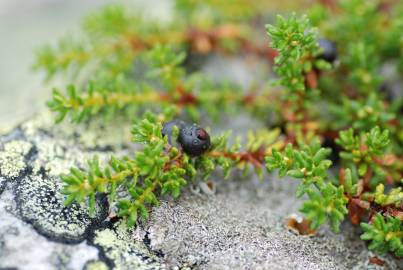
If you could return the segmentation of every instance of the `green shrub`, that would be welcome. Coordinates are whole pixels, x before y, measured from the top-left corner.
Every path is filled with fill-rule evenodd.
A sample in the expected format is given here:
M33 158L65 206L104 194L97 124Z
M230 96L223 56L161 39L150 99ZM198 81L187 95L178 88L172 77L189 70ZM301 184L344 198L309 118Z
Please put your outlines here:
M163 23L148 20L121 6L111 6L85 19L82 40L63 39L56 47L47 46L38 51L35 68L46 72L48 80L61 76L70 84L64 89L55 89L47 106L57 114L56 121L60 122L67 118L77 123L90 120L95 116L104 116L107 121L117 114L126 115L127 123L135 121L132 131L134 142L143 146L132 156L121 158L112 157L108 165L102 167L96 158L88 163L88 170L72 168L70 174L61 177L65 184L66 203L87 201L94 211L96 193L108 194L110 204L117 209L118 216L126 218L129 225L134 225L139 217L147 218L150 206L158 205L161 196L167 194L176 198L187 183L197 180L199 174L206 180L217 167L221 167L227 178L234 168L246 173L252 168L262 179L264 167L269 171L278 170L281 177L288 176L300 180L296 196L307 198L301 209L314 230L327 221L335 232L340 231L340 225L348 214L353 224L360 224L364 231L361 238L371 242L369 248L382 253L389 251L403 257L403 207L403 162L402 95L389 98L388 77L383 76L381 70L386 66L395 70L397 74L403 74L403 2L356 0L342 0L331 6L315 5L308 10L308 15L277 16L277 21L266 26L271 46L262 43L255 22L257 18L264 18L267 6L260 1L237 0L229 6L224 0L204 1L185 1L177 0L173 20ZM249 133L247 142L242 146L239 139L230 140L230 131L212 138L211 147L202 155L192 157L182 151L180 143L169 144L167 137L161 134L163 123L176 118L199 120L202 115L215 121L239 112L246 112L259 120L267 122L268 114L274 116L267 129ZM264 83L245 91L238 85L222 81L215 81L196 71L190 71L187 65L194 55L227 54L246 54L255 55L272 64L278 79L264 78ZM319 37L335 43L337 48L327 47L320 47ZM338 58L328 63L325 53L331 53ZM334 163L328 159L332 151L339 156ZM175 128L172 135L175 139L181 131ZM331 173L331 169L339 172L337 177Z

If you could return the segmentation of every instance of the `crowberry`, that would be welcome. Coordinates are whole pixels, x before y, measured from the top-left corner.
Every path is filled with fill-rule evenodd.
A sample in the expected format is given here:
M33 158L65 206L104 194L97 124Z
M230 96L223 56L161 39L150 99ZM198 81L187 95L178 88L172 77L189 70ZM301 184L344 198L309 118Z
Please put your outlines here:
M182 147L183 151L191 156L198 156L207 150L210 146L210 137L208 133L202 128L194 124L190 126L187 126L180 130L178 140Z
M323 52L318 56L322 59L330 63L334 62L337 58L337 48L335 43L334 42L324 38L322 38L318 40L319 46Z
M173 144L172 137L173 127L177 126L179 130L178 141L183 151L191 156L198 156L207 150L210 146L210 137L208 133L202 128L194 124L192 125L188 125L182 121L178 120L173 120L163 124L162 133L163 136L168 136L168 140L169 144Z

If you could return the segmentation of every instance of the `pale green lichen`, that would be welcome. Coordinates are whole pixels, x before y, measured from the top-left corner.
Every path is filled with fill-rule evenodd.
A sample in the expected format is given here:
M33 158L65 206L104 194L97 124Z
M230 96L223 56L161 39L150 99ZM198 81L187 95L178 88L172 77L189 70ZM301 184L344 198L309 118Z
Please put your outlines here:
M114 146L116 148L120 148L121 145L127 143L131 141L131 124L125 124L125 122L118 119L115 121L108 123L107 127L105 127L105 122L103 118L98 118L94 120L96 121L91 121L88 126L83 126L79 127L80 136L79 137L79 143L84 146L90 148L102 148L110 146ZM70 129L77 132L77 125L75 125Z
M90 261L92 262L88 262L85 267L84 270L109 270L108 266L103 262L101 261Z
M71 145L67 148L65 142L57 141L49 139L50 140L40 141L36 142L36 148L38 153L36 159L31 164L33 173L38 173L40 169L44 169L49 176L59 177L62 174L68 173L69 169L73 166L86 166L86 160L90 159L95 155L99 156L101 161L107 159L108 153L106 152L92 152L90 153L84 152L78 148Z
M94 243L102 248L105 252L105 256L113 262L115 266L114 270L135 269L165 269L164 265L160 263L158 257L151 253L143 243L134 240L127 227L125 222L119 222L115 224L113 229L101 229L95 232Z
M128 124L121 124L126 122L117 119L114 121L109 123L107 127L105 127L105 120L102 118L94 118L90 123L77 125L72 123L66 122L56 126L54 124L54 118L49 111L43 111L31 120L22 124L22 131L28 136L34 137L37 136L40 130L50 130L55 137L62 138L67 143L77 143L83 148L103 148L111 146L115 148L120 148L121 145L130 142L131 136L130 130L132 125Z
M46 130L51 130L51 129L54 124L54 120L52 114L47 111L48 110L43 110L43 111L39 113L34 117L28 121L22 123L21 127L23 131L26 136L33 136L37 135L39 129Z
M60 193L63 184L56 178L43 177L35 175L23 178L17 188L17 199L20 213L24 219L32 223L36 229L46 235L59 240L78 242L84 239L84 235L87 228L92 224L93 220L89 217L87 205L73 205L69 207L64 207L64 195ZM106 209L101 208L99 203L96 208L96 217L103 219L106 215Z
M100 161L107 160L113 151L115 153L120 150L122 145L130 141L130 125L120 125L118 121L114 122L114 126L106 129L102 120L91 121L88 125L83 124L78 126L67 122L60 125L55 126L53 118L49 112L44 112L21 125L21 129L28 138L35 143L37 152L37 158L31 163L33 173L36 174L43 168L49 176L59 176L68 172L72 166L86 167L86 161L91 159L95 155L99 156ZM107 147L111 152L104 151ZM90 151L87 149L96 149L96 151Z
M9 142L4 145L4 150L0 152L0 172L4 177L14 178L20 175L21 172L26 169L27 166L25 161L25 157L32 148L32 144L26 141L20 140L16 140Z

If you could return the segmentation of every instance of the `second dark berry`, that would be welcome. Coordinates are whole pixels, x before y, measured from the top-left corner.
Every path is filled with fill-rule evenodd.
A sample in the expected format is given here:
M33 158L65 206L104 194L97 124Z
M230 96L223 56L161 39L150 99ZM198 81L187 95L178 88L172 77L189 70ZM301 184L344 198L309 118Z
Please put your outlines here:
M173 120L163 124L163 127L161 132L163 136L167 136L168 138L168 143L172 145L172 135L174 126L177 126L178 130L179 128L179 133L186 125L183 121L179 120Z
M322 59L330 63L332 63L336 60L338 56L337 51L337 47L335 43L334 42L324 38L322 38L318 40L319 46L323 52L318 56Z

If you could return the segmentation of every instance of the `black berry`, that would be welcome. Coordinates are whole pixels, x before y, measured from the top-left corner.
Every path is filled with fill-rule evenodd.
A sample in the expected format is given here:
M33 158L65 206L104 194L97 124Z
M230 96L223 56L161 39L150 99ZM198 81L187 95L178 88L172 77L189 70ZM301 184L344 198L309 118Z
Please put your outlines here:
M198 156L205 152L210 146L210 137L208 133L202 128L196 125L190 125L192 126L187 126L180 130L178 140L182 147L183 151L191 156Z
M391 102L393 101L395 97L393 89L390 84L389 84L385 82L384 83L383 82L379 88L380 93L381 92L384 97L386 101Z
M318 40L319 46L323 52L318 56L322 59L330 63L332 63L336 60L338 56L337 51L337 47L335 43L334 42L327 39L322 38Z
M180 132L186 125L183 121L177 120L173 120L169 122L163 124L163 127L161 132L163 136L168 136L168 143L172 145L172 136L174 125L175 127L176 125Z

